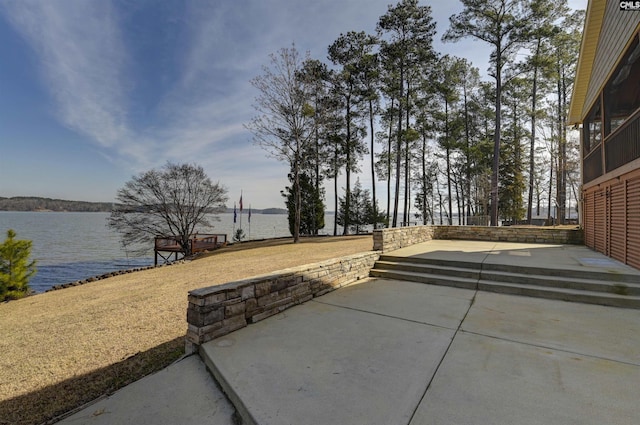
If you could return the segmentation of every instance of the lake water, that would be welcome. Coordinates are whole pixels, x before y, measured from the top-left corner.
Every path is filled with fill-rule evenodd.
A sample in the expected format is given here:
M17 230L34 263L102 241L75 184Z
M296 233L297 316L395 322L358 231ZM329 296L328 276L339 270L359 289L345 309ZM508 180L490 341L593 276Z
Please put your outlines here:
M32 240L31 258L36 260L38 272L30 281L31 288L37 292L43 292L55 285L76 281L113 271L153 265L153 250L151 246L149 253L141 257L132 255L125 250L119 239L119 235L106 226L106 221L109 213L57 212L0 212L0 242L5 240L7 229L15 229L18 239ZM252 214L250 224L246 211L242 216L238 215L234 228L232 213L220 214L212 229L197 229L202 233L224 233L231 241L234 229L240 228L240 219L247 240L290 236L288 229L287 216L282 214ZM322 234L333 234L333 215L328 215L325 219L327 225Z

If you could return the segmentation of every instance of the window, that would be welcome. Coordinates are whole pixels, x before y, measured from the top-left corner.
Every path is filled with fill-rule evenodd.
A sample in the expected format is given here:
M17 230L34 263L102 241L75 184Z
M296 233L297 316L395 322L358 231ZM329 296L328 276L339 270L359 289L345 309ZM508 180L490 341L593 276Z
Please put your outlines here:
M586 119L584 123L585 134L584 137L584 154L585 156L600 144L602 140L602 120L600 102L599 100L593 107Z
M640 97L640 34L636 33L632 38L630 44L584 120L582 133L583 155L583 182L587 183L626 164L640 158Z
M639 36L637 33L628 49L606 85L603 93L605 118L604 123L604 133L605 137L614 132L640 107L640 49Z

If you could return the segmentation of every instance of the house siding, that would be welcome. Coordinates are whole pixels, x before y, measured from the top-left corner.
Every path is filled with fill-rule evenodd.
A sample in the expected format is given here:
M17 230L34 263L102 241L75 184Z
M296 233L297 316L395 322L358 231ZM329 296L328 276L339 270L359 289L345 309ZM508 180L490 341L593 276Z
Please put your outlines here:
M640 13L629 11L623 11L619 9L619 2L615 1L608 1L606 7L605 14L603 22L589 85L581 117L585 117L598 97L607 80L614 70L619 60L626 48L631 38L638 29L640 22Z
M582 221L585 245L595 250L636 268L640 268L640 160L634 150L640 136L640 121L636 115L630 117L624 128L604 142L607 154L603 161L604 150L599 154L592 152L588 158L583 158L585 184L582 193ZM606 83L612 76L621 58L640 28L640 13L620 10L618 1L606 1L605 9L590 77L582 109L582 117L583 121L597 100ZM599 173L592 161L601 161L603 166ZM594 5L601 6L602 2L594 0ZM588 175L594 172L599 175Z
M583 225L585 237L585 245L595 250L636 268L640 268L640 168L633 171L593 186L585 190L583 200Z

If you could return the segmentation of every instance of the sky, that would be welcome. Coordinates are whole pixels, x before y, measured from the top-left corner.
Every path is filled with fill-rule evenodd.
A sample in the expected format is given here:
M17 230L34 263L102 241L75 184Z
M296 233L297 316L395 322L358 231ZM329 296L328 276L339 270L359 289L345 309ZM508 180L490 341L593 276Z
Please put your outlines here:
M168 163L194 163L203 167L208 176L228 189L229 207L243 195L244 206L256 208L285 207L280 192L287 184L288 165L278 161L252 142L252 135L244 126L257 113L253 107L257 92L249 81L262 73L271 53L294 44L297 49L327 63L327 47L342 33L353 31L375 32L376 23L393 1L387 0L0 0L0 197L33 196L86 201L114 202L118 189L137 174ZM462 12L462 4L454 0L419 1L430 6L438 31L433 43L436 51L467 58L486 75L490 48L482 42L466 39L454 44L440 42L451 15ZM365 157L360 178L364 188L370 188L371 180ZM570 0L570 7L584 9L588 0ZM327 205L333 197L332 182L327 183ZM385 182L377 182L378 193L384 192Z

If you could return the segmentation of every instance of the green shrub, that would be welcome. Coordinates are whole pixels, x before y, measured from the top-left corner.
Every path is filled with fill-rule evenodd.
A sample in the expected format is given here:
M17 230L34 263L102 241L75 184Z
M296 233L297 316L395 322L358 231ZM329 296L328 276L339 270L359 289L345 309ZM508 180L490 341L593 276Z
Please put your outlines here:
M7 239L0 246L0 301L21 298L29 294L30 290L28 283L30 278L36 273L35 261L29 261L31 250L32 242L28 240L15 240L16 232L10 228L7 232Z

